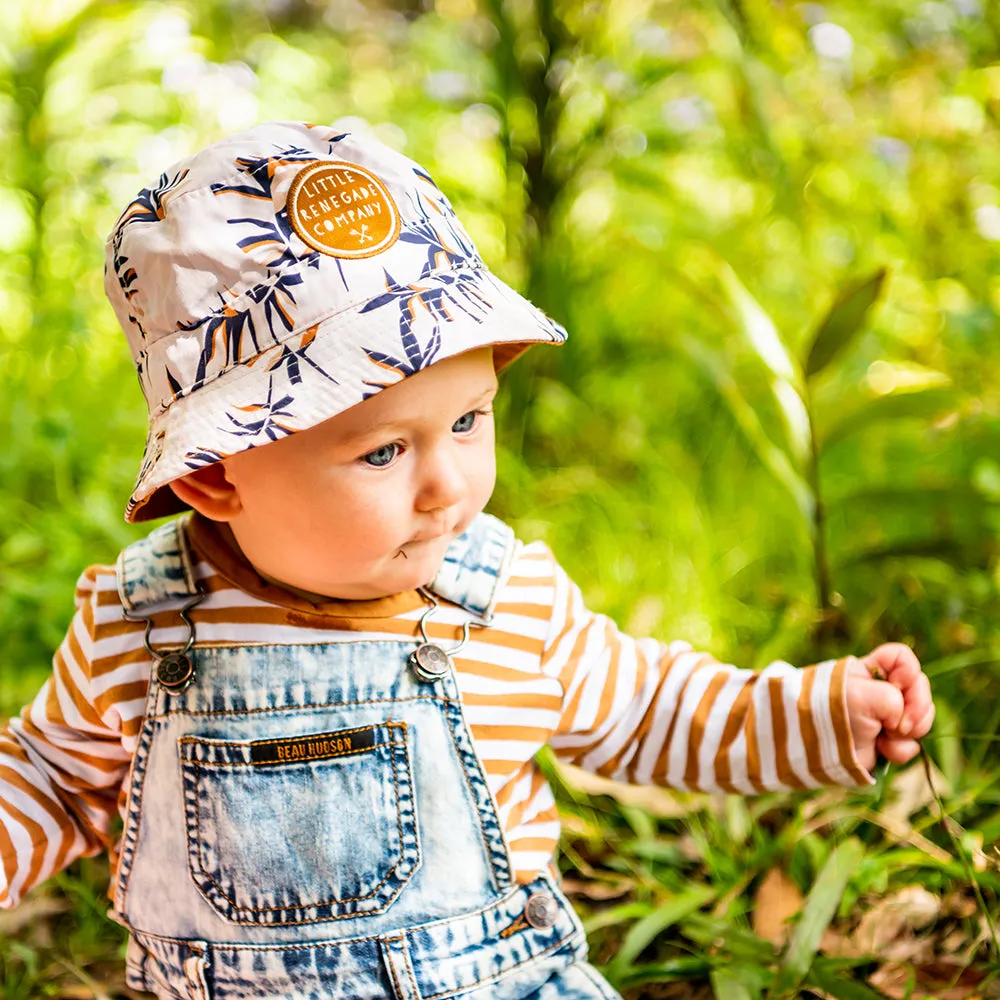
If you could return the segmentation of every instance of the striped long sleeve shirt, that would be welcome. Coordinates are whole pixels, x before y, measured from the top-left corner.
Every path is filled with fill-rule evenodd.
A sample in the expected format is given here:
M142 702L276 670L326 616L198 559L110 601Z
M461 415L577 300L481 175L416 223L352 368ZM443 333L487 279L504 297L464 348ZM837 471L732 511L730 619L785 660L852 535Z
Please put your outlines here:
M454 659L465 714L505 832L518 880L527 883L552 861L560 830L553 794L533 757L547 743L561 759L613 779L666 785L677 789L751 793L835 784L862 785L872 781L855 756L845 704L846 658L801 669L777 661L758 673L723 664L683 643L631 638L606 617L588 610L581 594L543 543L519 544L508 576L501 582L493 627L473 630L471 640ZM54 660L54 671L32 703L0 733L0 908L14 907L25 892L78 857L109 850L113 871L119 855L112 822L127 800L129 766L141 726L152 663L143 643L144 623L123 620L113 567L93 566L79 578L75 615ZM217 529L196 516L187 524L198 576L208 596L192 614L199 644L314 643L347 639L414 641L426 603L416 591L376 600L313 602L261 578ZM432 639L457 640L467 613L445 603L427 627Z

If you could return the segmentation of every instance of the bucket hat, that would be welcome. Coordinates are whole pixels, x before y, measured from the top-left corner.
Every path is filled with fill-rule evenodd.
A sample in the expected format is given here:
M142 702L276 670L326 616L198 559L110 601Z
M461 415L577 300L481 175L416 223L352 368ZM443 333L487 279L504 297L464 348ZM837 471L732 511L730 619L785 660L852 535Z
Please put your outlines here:
M372 137L299 122L270 122L216 143L167 169L153 187L144 189L119 217L106 243L105 289L128 340L149 411L149 427L143 462L124 517L129 521L147 520L185 509L166 484L193 470L320 423L434 363L472 349L492 345L498 371L534 343L563 343L567 332L490 272L446 198L421 166Z

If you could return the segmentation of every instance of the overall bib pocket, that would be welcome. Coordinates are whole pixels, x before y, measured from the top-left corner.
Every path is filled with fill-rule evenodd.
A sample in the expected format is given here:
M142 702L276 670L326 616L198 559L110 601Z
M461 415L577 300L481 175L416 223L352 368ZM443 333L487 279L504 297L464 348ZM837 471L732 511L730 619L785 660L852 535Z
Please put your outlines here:
M224 918L237 924L301 924L383 912L391 905L420 864L420 849L405 722L388 722L361 727L256 740L232 741L186 736L178 740L187 835L189 872L201 893Z

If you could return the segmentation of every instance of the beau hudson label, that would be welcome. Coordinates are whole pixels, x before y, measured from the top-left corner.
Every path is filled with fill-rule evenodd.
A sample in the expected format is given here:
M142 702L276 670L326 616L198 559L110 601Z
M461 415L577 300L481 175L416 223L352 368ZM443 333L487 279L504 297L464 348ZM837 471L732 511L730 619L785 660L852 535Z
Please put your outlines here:
M254 764L276 764L317 760L353 754L373 748L375 744L375 726L298 737L256 741L250 744L251 760Z

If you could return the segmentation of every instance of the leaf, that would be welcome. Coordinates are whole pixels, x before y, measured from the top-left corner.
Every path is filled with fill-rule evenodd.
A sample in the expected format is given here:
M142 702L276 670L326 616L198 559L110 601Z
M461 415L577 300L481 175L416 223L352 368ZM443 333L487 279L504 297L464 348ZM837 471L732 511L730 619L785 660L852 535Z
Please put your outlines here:
M888 946L892 945L905 931L919 930L938 917L941 910L941 899L918 885L909 885L880 900L863 915L851 938L858 954L878 956L883 956ZM907 960L913 957L893 952L893 960Z
M791 450L800 468L809 462L812 447L809 415L802 397L803 379L797 365L783 343L773 321L725 261L718 260L717 271L720 282L730 304L734 309L739 328L770 373L770 386L785 426Z
M755 965L767 966L775 961L776 952L773 946L748 930L744 930L730 921L714 917L699 912L691 914L682 924L681 931L684 936L701 945L704 951L713 948L716 941L723 941L727 953L735 959Z
M892 420L915 418L933 419L955 405L955 393L950 389L944 388L938 383L914 390L901 391L871 399L859 407L844 415L824 433L820 433L820 451L825 451L840 441L858 431L866 429L874 424Z
M758 991L751 992L737 972L714 969L710 976L711 985L716 1000L754 1000L761 995Z
M698 910L717 895L717 889L704 885L696 885L683 892L672 897L635 923L628 931L617 954L606 970L609 977L618 983L629 973L634 961L645 948L662 932Z
M668 983L694 979L704 979L710 972L712 965L708 959L700 957L680 957L657 963L642 964L630 967L629 972L619 984L622 987L633 987L648 983ZM601 970L607 977L610 966Z
M805 367L805 375L809 378L821 371L845 348L862 328L868 313L880 294L887 272L885 268L881 268L869 277L844 289L837 297L818 328L811 345Z
M752 927L758 936L778 946L782 946L788 938L790 931L788 920L799 913L802 907L803 897L798 888L778 866L770 870L761 882L756 892L751 919Z
M777 447L766 434L756 413L747 401L720 359L694 338L682 336L679 342L682 349L702 370L713 382L727 404L734 418L762 463L793 498L806 524L812 525L815 504L814 495L808 483L793 467L784 451Z
M824 993L837 1000L886 1000L885 995L856 980L841 978L838 966L818 960L810 971L807 980L807 985L821 989Z
M775 981L772 996L792 995L802 982L814 960L824 933L835 915L850 876L864 856L865 848L856 838L850 838L839 844L833 851L818 876L806 900L801 919L797 925Z
M720 281L729 301L734 308L742 330L760 358L776 378L793 383L802 381L790 354L785 347L772 320L726 262L719 260L718 273Z
M649 915L652 907L646 902L628 902L608 909L600 910L582 920L585 931L589 935L600 929L618 924L637 917L641 919Z

